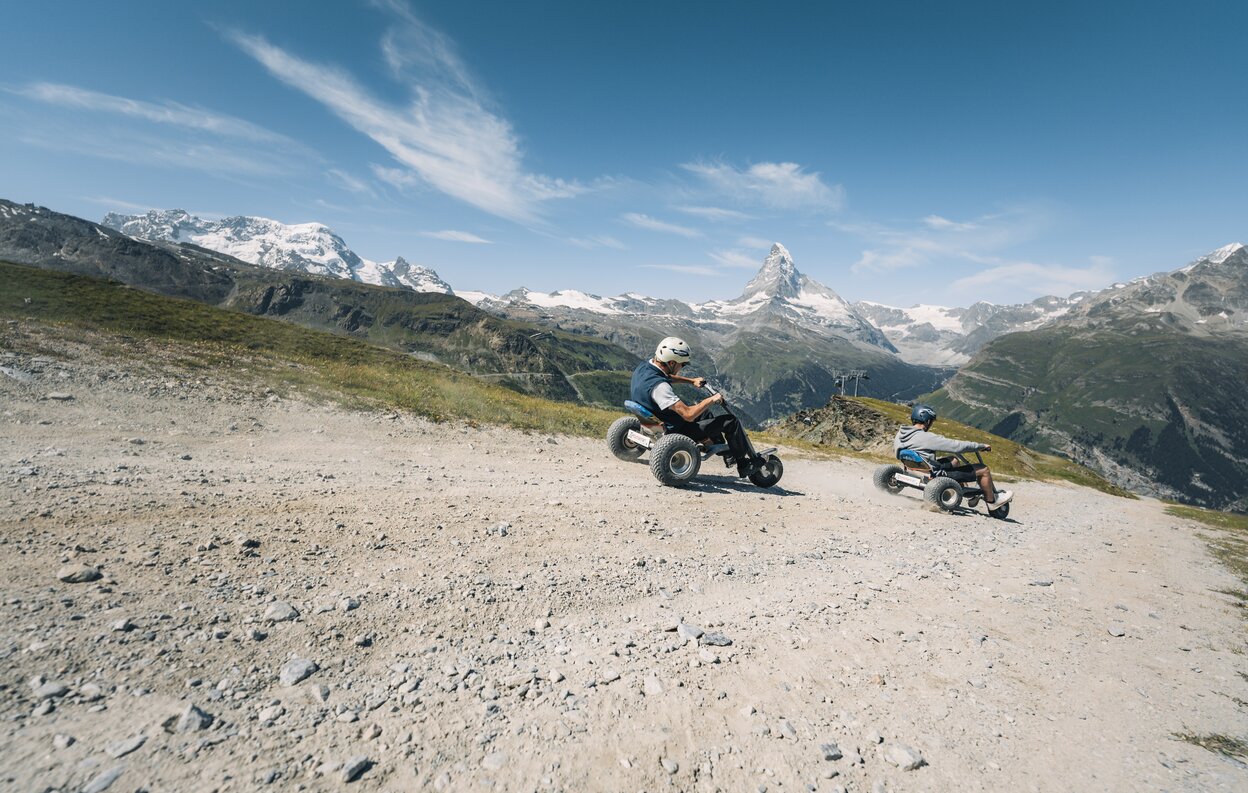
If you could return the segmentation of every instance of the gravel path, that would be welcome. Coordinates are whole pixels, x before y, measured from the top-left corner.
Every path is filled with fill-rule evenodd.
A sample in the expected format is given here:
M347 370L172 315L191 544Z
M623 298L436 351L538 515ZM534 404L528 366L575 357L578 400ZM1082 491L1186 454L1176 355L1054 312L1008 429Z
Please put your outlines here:
M763 492L712 470L684 491L658 487L645 466L615 461L600 441L442 424L387 412L355 412L239 387L175 365L101 362L69 346L58 355L0 351L0 788L7 790L445 790L1008 791L1248 789L1245 765L1176 739L1174 733L1248 735L1243 617L1227 594L1238 583L1208 556L1195 531L1150 501L1126 501L1075 487L1020 482L1010 521L929 512L913 496L888 497L870 490L871 465L786 457L785 479Z

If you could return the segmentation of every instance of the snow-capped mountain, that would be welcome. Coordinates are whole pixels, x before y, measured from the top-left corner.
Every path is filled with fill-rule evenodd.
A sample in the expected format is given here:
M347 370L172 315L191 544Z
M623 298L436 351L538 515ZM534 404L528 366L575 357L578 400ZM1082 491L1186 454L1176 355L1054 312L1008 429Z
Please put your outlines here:
M869 301L859 301L853 305L880 329L896 347L901 357L911 362L932 365L958 366L969 361L976 351L990 340L1006 333L1037 328L1065 314L1085 297L1087 293L1079 293L1066 298L1048 296L1023 304L1002 306L980 301L967 308L954 308L931 305L917 305L907 308L895 307Z
M401 257L389 262L373 262L356 255L338 235L321 223L285 224L265 218L238 216L215 220L207 220L176 210L151 210L143 215L106 214L101 224L138 239L192 244L235 257L246 262L276 269L293 270L381 285L408 288L414 291L452 293L451 287L429 268L411 264Z
M777 242L739 298L698 303L651 297L632 292L609 298L570 289L546 293L520 288L499 296L476 292L456 293L486 310L509 318L535 322L579 334L593 335L623 346L641 358L650 355L659 337L679 335L694 345L696 372L714 378L753 419L760 422L824 402L836 387L839 371L864 368L871 372L863 391L883 397L911 396L932 390L943 381L943 372L901 361L886 336L856 309L829 288L799 272L786 248Z
M731 323L737 327L769 321L784 322L825 335L835 335L895 352L887 338L858 310L830 289L798 271L788 250L776 242L760 268L739 297L729 300L690 303L629 293L614 297L604 297L575 290L561 290L549 293L538 292L522 287L500 296L479 292L459 292L455 293L484 309L500 313L530 310L556 317L562 315L568 318L583 313L611 316L660 317L706 323Z

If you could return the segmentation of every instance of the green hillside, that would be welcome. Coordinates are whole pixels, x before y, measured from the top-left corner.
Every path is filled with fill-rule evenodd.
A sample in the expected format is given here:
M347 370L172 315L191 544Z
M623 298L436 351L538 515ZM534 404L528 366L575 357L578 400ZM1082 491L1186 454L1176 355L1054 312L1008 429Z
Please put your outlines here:
M999 337L930 399L942 413L1040 450L1058 453L1111 474L1121 484L1210 508L1248 511L1248 426L1243 419L1248 413L1248 342L1237 336L1194 337L1133 323L1095 328L1057 327Z
M775 426L771 432L778 438L805 442L818 450L833 448L883 462L894 461L892 446L894 434L900 425L909 423L910 408L906 405L869 398L834 397L826 407L804 410ZM1017 442L942 416L937 421L934 431L946 436L992 445L993 451L982 453L985 461L1000 477L1066 481L1128 498L1135 498L1091 470L1062 458L1037 452Z
M122 346L139 341L170 344L178 355L194 365L239 371L245 366L249 377L262 377L269 385L303 387L348 395L356 399L404 408L436 420L456 419L508 425L523 429L601 436L618 413L531 397L442 366L345 336L316 331L288 323L145 292L103 280L0 262L0 320L32 319L62 326L66 332L104 332Z

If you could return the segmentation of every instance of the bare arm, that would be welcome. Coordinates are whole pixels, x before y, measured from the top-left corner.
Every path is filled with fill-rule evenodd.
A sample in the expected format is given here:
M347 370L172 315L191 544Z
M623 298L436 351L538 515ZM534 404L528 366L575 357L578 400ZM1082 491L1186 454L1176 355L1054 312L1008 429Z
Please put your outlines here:
M674 382L680 382L690 384L698 388L704 387L706 382L705 378L701 377L690 378L678 375L673 375L669 378Z
M683 401L679 401L672 405L670 409L672 410L684 420L690 422L696 421L711 405L724 401L722 394L714 394L699 402L693 405L687 405Z

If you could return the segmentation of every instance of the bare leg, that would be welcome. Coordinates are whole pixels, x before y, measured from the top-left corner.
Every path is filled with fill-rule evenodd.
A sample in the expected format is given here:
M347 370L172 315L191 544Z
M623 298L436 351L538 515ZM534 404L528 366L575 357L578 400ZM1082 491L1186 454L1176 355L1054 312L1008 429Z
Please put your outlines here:
M996 498L994 485L989 468L985 465L976 469L976 476L980 486L984 494L984 500L989 504L995 503Z

